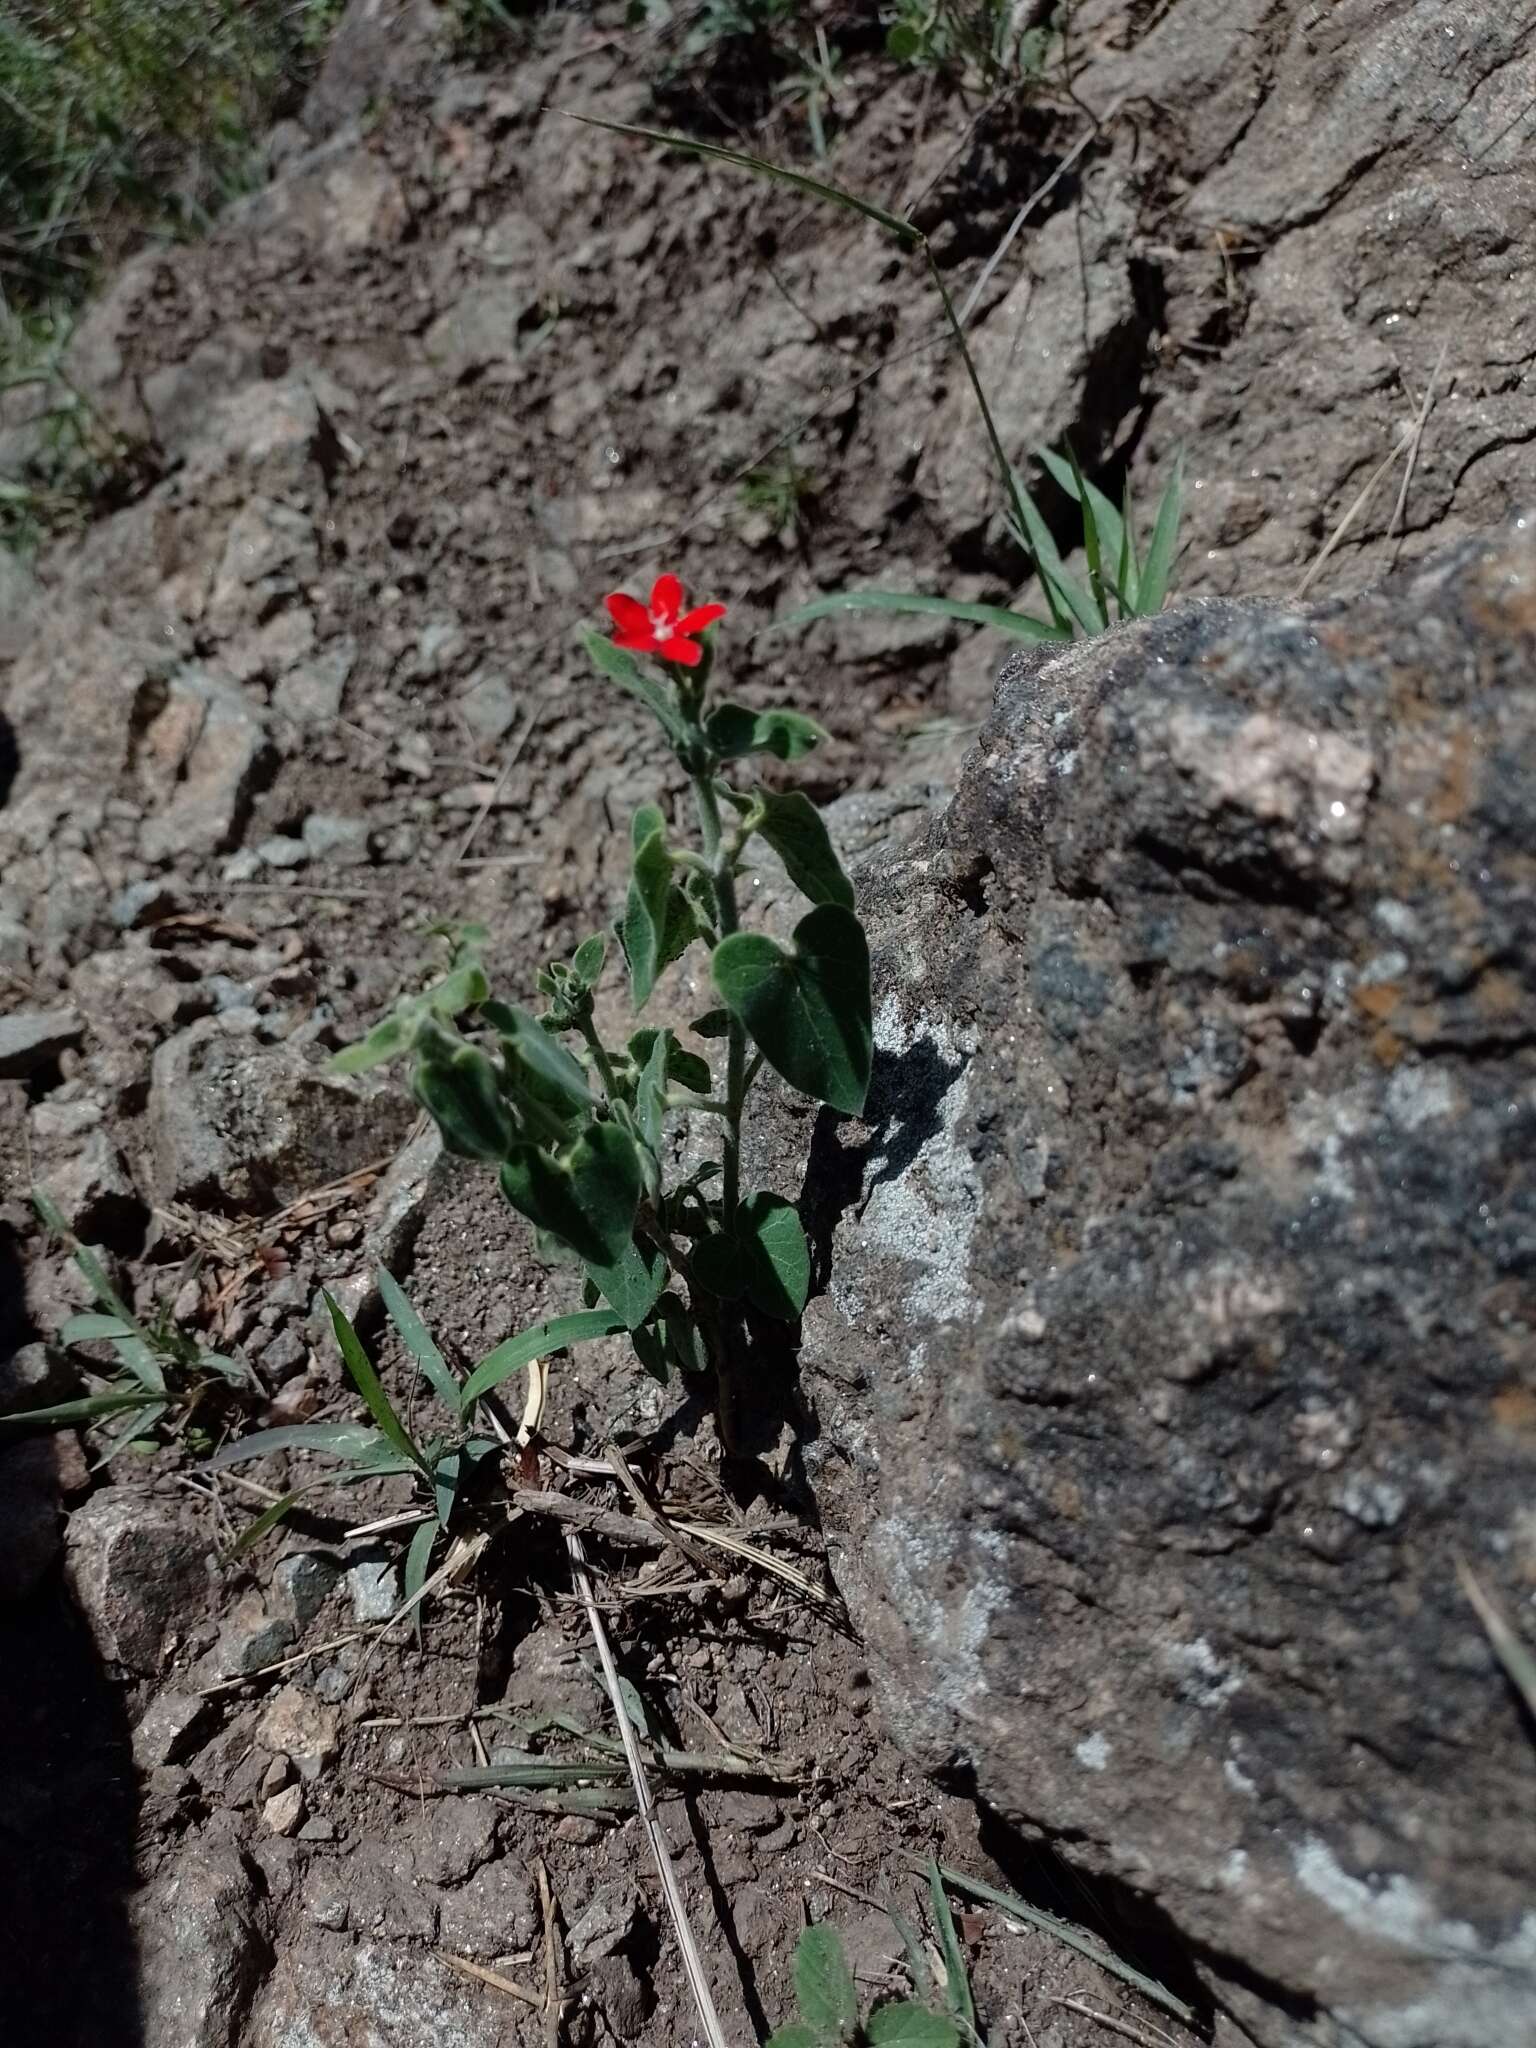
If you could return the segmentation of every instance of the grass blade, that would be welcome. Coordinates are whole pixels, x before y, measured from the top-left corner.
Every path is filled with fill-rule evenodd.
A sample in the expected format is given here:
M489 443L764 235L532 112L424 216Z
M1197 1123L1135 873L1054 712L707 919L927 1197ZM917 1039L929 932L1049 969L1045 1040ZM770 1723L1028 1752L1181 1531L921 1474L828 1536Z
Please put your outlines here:
M1090 597L1067 571L1049 529L1029 493L1016 479L1015 502L1020 523L1015 526L1016 537L1031 555L1050 602L1053 615L1069 637L1068 612L1085 633L1090 635L1098 630L1096 612Z
M1507 1675L1522 1697L1530 1714L1536 1719L1536 1655L1519 1635L1503 1609L1478 1581L1464 1561L1458 1556L1455 1565L1463 1591L1476 1612Z
M1066 460L1041 446L1035 450L1036 457L1061 489L1075 502L1082 503L1084 493L1093 510L1105 561L1121 558L1124 538L1124 521L1122 513L1104 492L1083 476L1075 462Z
M130 1326L114 1315L82 1313L68 1318L59 1330L58 1341L66 1346L87 1342L109 1339L113 1340L134 1334Z
M282 1495L253 1520L239 1536L227 1555L231 1562L243 1555L283 1520L307 1489L300 1487Z
M830 594L801 606L773 622L769 630L779 630L849 611L866 610L939 616L995 628L1027 640L1054 640L1068 637L1065 631L1052 624L1004 608L912 593L871 590Z
M938 1865L940 1877L954 1890L992 1905L1016 1920L1041 1929L1143 1994L1184 2023L1193 2026L1198 2017L1193 2010L1158 1983L1127 1964L1085 1930L1054 1915L1028 1905L1024 1900L949 1866Z
M146 1409L156 1404L146 1400L143 1389L131 1393L123 1392L82 1397L43 1408L0 1415L0 1427L37 1426L91 1421L105 1415L121 1413L134 1408Z
M1173 473L1161 499L1144 567L1141 572L1137 606L1138 615L1149 616L1160 611L1165 601L1177 544L1182 492L1182 456L1176 458Z
M912 224L873 203L815 178L734 149L659 130L561 109L574 121L635 139L675 149L705 160L718 161L783 184L872 220L906 247L918 247L925 239Z
M1098 524L1092 500L1074 453L1068 443L1068 456L1077 488L1076 497L1081 513L1084 550L1089 572L1089 590L1098 614L1098 630L1106 629L1110 622L1104 587L1103 565Z
M459 1385L418 1313L394 1277L381 1265L376 1271L380 1290L386 1309L402 1340L433 1389L452 1412L457 1412L459 1403Z
M927 1867L932 1912L946 1969L946 2000L951 2012L974 2034L975 2012L966 1966L940 1866L930 1857Z
M413 1533L406 1555L403 1572L403 1589L405 1604L411 1607L412 1628L419 1649L422 1644L422 1601L420 1597L427 1578L432 1549L439 1531L437 1524L429 1520L420 1523Z
M478 1364L458 1394L461 1411L466 1414L476 1400L540 1356L575 1343L622 1332L627 1326L622 1318L610 1310L593 1309L559 1316L533 1327L497 1347Z
M198 1468L201 1473L212 1473L261 1456L289 1450L320 1450L352 1463L366 1459L375 1449L383 1447L383 1440L376 1431L359 1424L302 1423L255 1431L223 1445Z
M401 1455L408 1458L426 1474L428 1470L422 1454L398 1417L350 1320L330 1293L322 1290L343 1362L383 1436Z
M1133 508L1128 475L1124 481L1120 555L1117 582L1117 593L1122 620L1137 615L1140 571L1136 551Z

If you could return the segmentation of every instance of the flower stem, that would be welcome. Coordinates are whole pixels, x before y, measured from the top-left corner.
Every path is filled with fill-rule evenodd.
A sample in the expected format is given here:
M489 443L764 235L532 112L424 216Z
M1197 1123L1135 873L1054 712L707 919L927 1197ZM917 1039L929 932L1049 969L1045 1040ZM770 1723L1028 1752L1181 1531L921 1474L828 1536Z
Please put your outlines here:
M744 1028L732 1012L728 1023L724 1129L722 1144L722 1219L727 1233L733 1229L740 1196L740 1149L742 1113L745 1095L746 1037ZM733 850L724 845L718 798L708 774L692 777L704 856L710 867L716 904L718 934L722 940L739 930L739 913L735 891Z
M602 1044L589 1014L582 1014L577 1017L577 1025L588 1048L601 1081L608 1101L612 1103L617 1097L617 1083L608 1053Z

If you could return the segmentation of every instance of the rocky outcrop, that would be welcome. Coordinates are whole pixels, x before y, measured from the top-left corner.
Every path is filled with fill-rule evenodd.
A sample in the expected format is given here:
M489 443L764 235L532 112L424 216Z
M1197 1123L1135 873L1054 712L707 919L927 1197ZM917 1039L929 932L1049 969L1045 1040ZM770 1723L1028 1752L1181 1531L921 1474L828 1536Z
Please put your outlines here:
M873 1653L890 1725L927 1765L969 1771L984 1802L1171 1926L1205 1969L1214 2000L1266 2047L1478 2048L1536 2042L1536 1890L1529 1821L1530 1731L1456 1579L1458 1552L1528 1626L1536 1577L1536 519L1449 554L1368 596L1306 612L1214 601L1009 666L954 803L914 854L868 868L880 1053L868 1125L781 1118L764 1142L781 1182L808 1159L804 1204L830 1277L805 1318L802 1375L820 1426L808 1457L847 1599Z

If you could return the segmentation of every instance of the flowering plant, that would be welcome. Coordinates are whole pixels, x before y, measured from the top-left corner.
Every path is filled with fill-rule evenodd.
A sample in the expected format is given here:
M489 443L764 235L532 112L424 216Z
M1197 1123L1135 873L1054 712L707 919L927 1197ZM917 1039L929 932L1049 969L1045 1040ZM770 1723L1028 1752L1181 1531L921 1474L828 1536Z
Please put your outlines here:
M602 1043L593 996L610 954L610 932L597 932L537 976L541 1015L494 997L481 958L484 930L465 926L447 977L411 998L332 1064L350 1072L408 1053L414 1091L454 1153L494 1166L504 1198L531 1222L546 1256L579 1262L585 1276L585 1305L506 1341L475 1372L478 1394L552 1348L626 1331L642 1367L663 1381L671 1369L716 1370L725 1391L725 1332L747 1311L794 1321L804 1307L810 1280L810 1255L794 1205L778 1193L741 1187L741 1127L751 1088L764 1063L802 1093L845 1114L863 1111L872 1057L869 952L848 881L820 815L803 792L736 786L721 770L761 754L792 762L826 737L815 721L791 709L754 710L709 694L718 603L685 610L682 584L670 573L657 579L647 604L623 592L607 597L614 637L584 636L595 667L657 719L692 790L695 844L684 844L662 804L642 804L631 821L631 870L624 912L611 927L626 965L633 1011L644 1011L664 970L701 942L718 1004L685 1027L697 1051L670 1026L637 1028L621 1049ZM811 906L786 944L742 928L737 883L752 841L767 843ZM665 1125L675 1111L718 1120L720 1156L673 1181Z

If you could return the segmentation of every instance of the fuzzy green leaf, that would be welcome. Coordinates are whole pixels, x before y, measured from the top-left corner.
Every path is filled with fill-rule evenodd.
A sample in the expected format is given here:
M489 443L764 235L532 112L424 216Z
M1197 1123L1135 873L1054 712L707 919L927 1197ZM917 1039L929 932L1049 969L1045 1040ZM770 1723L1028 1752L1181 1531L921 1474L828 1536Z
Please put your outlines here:
M496 1067L478 1046L456 1040L437 1026L429 1026L418 1041L421 1052L412 1075L413 1095L435 1120L446 1149L459 1156L495 1164L504 1157L514 1138L513 1122L503 1095Z
M961 2034L953 2021L910 2002L896 2002L884 2006L870 2016L864 2035L870 2048L959 2048Z
M634 1140L612 1123L594 1123L557 1156L528 1143L514 1145L500 1172L501 1188L510 1204L537 1226L564 1240L584 1261L603 1266L617 1264L630 1240L642 1190L641 1166Z
M786 1198L763 1190L746 1197L738 1207L736 1226L737 1237L749 1250L750 1260L746 1285L749 1298L765 1314L793 1322L804 1309L810 1282L810 1254L797 1210Z
M766 791L757 792L758 800L766 809L757 830L779 856L794 885L814 904L837 903L851 911L854 905L854 890L838 859L821 814L803 791L793 790L782 794Z
M696 1035L707 1040L723 1039L729 1034L729 1010L718 1006L691 1022L688 1028Z
M624 1319L612 1311L592 1309L554 1317L503 1342L480 1360L460 1391L460 1411L467 1414L477 1400L537 1358L577 1343L624 1331Z
M640 1137L652 1156L659 1161L668 1087L669 1055L676 1042L669 1028L656 1032L647 1062L639 1075L636 1086L635 1109Z
M660 1253L646 1254L631 1239L619 1261L604 1265L588 1263L584 1270L626 1328L632 1330L645 1321L665 1286L667 1267L664 1257Z
M673 1038L666 1064L667 1078L679 1086L700 1094L707 1094L712 1083L712 1075L707 1062L698 1055L678 1046ZM651 1057L658 1033L654 1029L644 1028L631 1035L626 1049L637 1069L643 1069Z
M583 988L589 990L594 986L599 978L606 959L607 941L604 934L598 933L591 936L579 945L571 961L572 971Z
M794 1963L796 1998L802 2016L824 2048L831 2048L852 2038L859 2022L854 1982L839 1935L830 1925L823 1924L807 1928L800 1937Z
M676 745L685 737L685 726L670 692L646 674L630 654L618 648L606 637L591 631L582 634L584 645L595 666L607 677L649 709L661 725L668 738Z
M758 712L727 701L716 707L705 724L705 739L719 761L726 761L765 751L784 762L800 758L828 738L824 729L811 718L786 708Z
M494 1001L483 1005L483 1014L512 1053L511 1070L520 1079L524 1069L535 1078L537 1099L567 1112L594 1109L598 1104L580 1062L531 1014L515 1005Z
M773 2034L765 2048L819 2048L818 2038L809 2027L802 2022L795 2022Z
M661 968L670 902L674 891L672 862L660 828L652 831L635 849L622 934L623 945L630 972L632 999L636 1012L644 1008Z
M338 1074L356 1074L388 1061L409 1048L414 1038L416 1016L398 1011L380 1022L361 1039L335 1053L328 1063L328 1071Z
M328 1290L321 1290L343 1361L363 1400L383 1436L399 1455L409 1459L423 1471L427 1469L422 1454L396 1413L348 1316Z
M734 1235L721 1232L713 1232L696 1242L690 1256L690 1268L695 1281L718 1298L725 1301L738 1300L746 1290L750 1259L749 1252Z
M1022 639L1035 641L1063 639L1070 636L1059 626L1003 607L965 602L915 593L864 590L828 594L788 613L773 622L771 631L808 623L843 612L866 610L894 613L939 616L961 622L988 626Z
M873 1048L869 956L866 936L852 911L837 904L821 904L796 926L790 951L761 933L736 933L722 941L712 955L711 970L716 989L773 1068L792 1085L817 1100L854 1115L862 1111L869 1082Z
M667 1385L669 1378L669 1356L660 1333L654 1327L642 1326L630 1331L630 1339L637 1359L646 1373L660 1384Z

